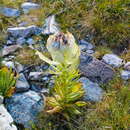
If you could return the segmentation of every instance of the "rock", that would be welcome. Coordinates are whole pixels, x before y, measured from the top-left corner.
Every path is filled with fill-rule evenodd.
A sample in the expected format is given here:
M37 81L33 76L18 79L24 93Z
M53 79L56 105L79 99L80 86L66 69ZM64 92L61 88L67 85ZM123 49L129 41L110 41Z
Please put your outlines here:
M55 20L55 15L53 15L49 16L45 21L45 24L44 24L42 33L46 35L54 34L60 32L60 30L58 26L58 24Z
M0 7L0 14L1 14L7 17L16 17L20 16L20 11L17 9L10 8L4 7Z
M19 73L24 70L24 68L20 63L16 62L15 63L15 69L17 73Z
M103 83L105 83L112 79L114 75L114 71L111 67L100 61L96 59L91 56L89 56L85 54L81 54L80 61L81 61L79 67L81 74L88 78L89 79L94 82Z
M16 62L10 61L8 61L10 60L5 58L2 62L3 65L9 68L12 68L13 69L18 73L22 71L23 71L24 68L23 67L21 64L15 61Z
M30 72L29 77L30 80L38 80L42 78L43 76L43 72Z
M32 26L24 27L17 27L9 28L8 27L7 32L9 36L9 37L13 37L13 38L17 39L21 37L23 38L27 38L33 35L38 35L36 34L40 33L41 29L40 31L40 28L34 25L30 25Z
M17 124L21 124L22 125L26 128L28 128L30 125L30 123L34 123L36 121L36 117L39 112L43 111L44 107L44 101L42 97L40 96L39 95L39 94L35 92L30 90L31 91L29 91L22 93L17 93L13 95L13 96L8 99L6 99L6 106L9 112L12 116L14 120Z
M4 98L4 97L0 95L0 105L3 104Z
M7 67L10 68L15 69L15 67L14 62L10 61L4 61L6 60L2 61L2 64Z
M26 26L29 24L27 21L24 21L19 23L19 27Z
M103 93L104 93L103 89L99 87L100 86L96 83L91 82L90 80L84 77L80 78L79 81L83 84L84 92L85 90L84 100L87 101L97 102L101 101L102 97L103 97Z
M30 89L36 92L40 92L41 94L42 88L40 85L36 85L36 83L34 84L32 84Z
M31 38L29 38L26 42L30 45L37 43L34 41L36 40L34 40Z
M26 2L22 4L21 7L23 9L24 13L28 13L31 9L32 10L40 8L40 5L35 3L30 2Z
M81 50L81 51L85 51L94 49L94 46L90 43L84 40L80 40L79 42L79 46Z
M49 94L49 89L47 88L43 88L43 86L37 85L32 84L30 89L36 92L37 92L41 93L45 95L45 94Z
M124 69L130 71L130 62L128 62L124 65Z
M21 37L16 40L16 44L22 45L26 43L26 39L22 37Z
M86 53L89 54L94 54L94 51L92 50L87 50Z
M15 43L13 41L9 40L8 39L6 44L9 45L13 45Z
M0 105L0 130L17 130L16 126L14 125L13 124L13 120L11 116L7 111L4 106L5 105Z
M110 65L115 68L116 67L120 67L122 65L123 61L123 60L116 55L114 54L105 54L102 59L106 64Z
M18 80L16 82L16 92L24 92L29 90L30 86L25 77L24 74L21 73L19 76Z
M126 80L130 79L130 71L129 71L125 70L127 71L122 71L121 74L122 79Z
M13 53L20 48L22 47L18 45L12 45L10 46L6 46L8 47L3 48L2 52L2 56L5 56Z

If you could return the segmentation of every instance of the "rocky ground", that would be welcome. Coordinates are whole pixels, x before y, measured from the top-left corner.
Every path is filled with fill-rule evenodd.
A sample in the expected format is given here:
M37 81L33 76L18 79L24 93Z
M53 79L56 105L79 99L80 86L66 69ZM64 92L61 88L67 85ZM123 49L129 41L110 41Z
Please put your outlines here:
M10 68L11 67L18 73L19 77L16 83L16 90L15 94L11 97L7 99L3 99L3 97L0 97L0 130L17 130L17 125L14 125L13 122L22 125L26 128L30 127L30 122L34 122L36 117L37 113L43 111L45 105L44 101L44 97L49 91L48 86L52 87L54 83L53 78L50 74L45 74L44 72L49 69L49 65L44 63L38 64L35 63L36 61L32 64L25 65L18 62L17 57L19 55L19 51L23 49L25 46L33 50L36 45L37 49L42 50L43 52L47 51L45 47L45 42L39 41L39 42L33 37L42 35L44 36L56 33L56 32L60 32L60 28L56 25L58 25L55 20L55 15L47 17L45 24L41 27L34 25L26 26L26 21L18 24L20 25L18 27L12 26L7 29L7 35L6 44L4 44L2 48L1 55L3 58L2 64ZM110 54L105 54L100 60L95 58L94 55L96 46L95 46L86 39L84 39L77 41L81 51L80 62L79 68L81 73L81 77L79 80L83 83L83 87L85 91L84 99L85 101L98 102L102 99L102 95L106 92L99 86L109 81L113 78L115 74L115 70L119 69L121 78L126 82L130 79L130 62L125 63L124 59L122 59L117 55L112 53ZM4 7L0 7L0 13L5 16L19 19L21 14L27 14L31 9L36 10L39 8L41 8L39 4L32 3L30 2L26 2L21 5L21 9L16 9Z

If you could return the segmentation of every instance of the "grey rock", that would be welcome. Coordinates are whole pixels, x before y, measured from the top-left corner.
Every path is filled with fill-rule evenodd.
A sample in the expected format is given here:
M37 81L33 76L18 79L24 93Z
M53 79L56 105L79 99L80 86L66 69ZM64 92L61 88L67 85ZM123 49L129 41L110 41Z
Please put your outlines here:
M9 68L15 69L15 67L14 62L10 61L7 61L3 60L2 63L3 65Z
M29 23L25 21L20 23L19 22L19 27L21 27L25 26L29 24Z
M24 92L29 90L30 86L25 77L24 74L21 73L19 76L18 80L16 82L16 92Z
M94 82L103 83L105 83L112 79L114 75L114 71L111 67L100 61L96 59L91 56L85 54L81 54L80 61L80 63L79 68L82 75L83 75Z
M6 100L6 105L7 109L12 116L14 120L17 124L21 124L22 125L26 128L29 128L30 127L30 123L34 123L36 121L36 117L39 112L43 111L44 107L44 101L42 97L40 96L39 95L39 94L35 92L30 90L31 91L29 91L22 93L18 93L14 94L11 98L7 99Z
M15 69L17 73L19 73L24 70L24 68L20 63L16 62L15 63Z
M34 25L30 25L32 26L24 27L15 27L9 28L8 27L7 32L10 38L11 37L12 37L16 39L21 37L25 38L29 37L33 35L35 35L39 33L40 33L41 29L40 31L40 28Z
M0 105L0 130L17 130L16 126L13 124L13 119L10 114L9 114L4 106L5 105Z
M4 7L0 7L0 14L1 14L7 17L16 17L20 16L20 11L17 9L10 8Z
M105 63L112 66L113 67L120 67L122 65L123 61L123 60L116 55L114 54L105 54L102 59Z
M42 88L41 86L37 84L36 86L36 84L32 84L30 89L36 92L40 92L41 94Z
M122 79L126 80L130 79L130 71L129 71L125 70L127 71L122 71L121 74Z
M37 43L34 41L36 40L34 40L31 38L29 38L26 42L30 45Z
M99 87L100 86L96 83L92 82L88 79L84 77L80 78L79 81L83 84L84 92L85 90L84 100L87 101L97 102L101 101L102 98L104 93L103 89Z
M35 3L30 2L26 2L22 4L21 7L23 9L24 13L28 13L31 9L32 10L40 8L40 5Z
M128 62L124 65L124 69L130 71L130 62Z
M22 37L21 37L16 40L16 44L22 45L26 43L26 39Z
M14 60L15 57L13 55L9 55L9 56L4 58L3 61L8 62Z
M90 43L84 40L80 40L79 43L81 45L79 45L82 51L90 50L94 49L94 46Z
M86 53L89 54L94 54L94 51L92 50L87 50Z
M9 45L13 45L15 43L13 41L9 40L8 39L6 44Z
M42 87L44 86L36 85L32 84L30 89L36 92L41 93L45 95L45 94L49 94L49 89L45 88Z
M10 46L4 47L2 50L2 56L5 56L13 53L20 48L22 47L18 45L12 45Z
M29 77L30 80L38 80L42 78L43 74L43 72L30 72Z
M3 65L9 68L12 68L13 69L18 73L22 71L23 71L24 68L23 67L20 63L12 61L9 60L11 59L7 59L5 58L2 62Z
M4 97L0 95L0 105L3 104L4 98Z
M54 34L60 32L60 30L58 26L58 24L55 20L55 15L53 15L49 16L45 21L45 24L44 24L42 33L46 35Z

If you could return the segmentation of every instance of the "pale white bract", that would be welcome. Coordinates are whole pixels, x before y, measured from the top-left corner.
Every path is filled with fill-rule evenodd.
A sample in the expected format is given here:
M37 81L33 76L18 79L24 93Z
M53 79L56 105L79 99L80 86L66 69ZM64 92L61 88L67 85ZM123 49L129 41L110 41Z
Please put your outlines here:
M47 41L47 45L46 46L49 52L50 53L53 60L51 60L44 56L41 52L37 51L36 54L39 55L40 59L41 59L46 62L52 65L64 64L69 66L73 68L77 68L79 63L80 50L77 44L76 43L74 36L69 32L65 33L67 34L61 33L55 34L50 36Z

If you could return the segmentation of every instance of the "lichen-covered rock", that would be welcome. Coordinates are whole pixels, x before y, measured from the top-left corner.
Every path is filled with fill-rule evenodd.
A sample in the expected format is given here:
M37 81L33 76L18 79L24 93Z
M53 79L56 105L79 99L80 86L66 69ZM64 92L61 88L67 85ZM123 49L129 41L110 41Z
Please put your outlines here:
M16 126L14 125L13 124L13 120L10 114L9 114L4 106L5 105L0 105L0 130L17 130Z
M83 75L92 81L100 83L105 83L113 78L114 74L114 70L109 66L102 62L92 57L82 53L81 57L80 58L80 63L79 68L82 75Z
M21 37L16 40L16 44L21 45L25 44L26 43L26 39L22 37Z
M23 8L24 13L28 13L31 9L32 10L40 8L40 5L35 3L29 2L24 2L21 6L22 10Z
M33 91L30 90L30 91L22 93L17 93L15 94L10 98L6 100L6 106L9 112L13 118L15 122L22 125L26 128L30 127L30 123L32 123L36 121L36 117L39 112L43 111L44 107L44 101L42 97L37 93Z
M43 25L43 29L42 33L46 35L48 35L58 33L60 32L60 30L58 26L58 24L55 20L55 15L51 15L53 16L49 16L45 21L45 24Z
M30 86L24 75L24 74L21 73L19 76L18 80L16 82L16 92L24 92L29 90Z
M15 71L18 73L22 72L24 69L23 65L22 65L19 63L15 61Z
M13 53L20 48L22 47L18 45L12 45L10 46L4 47L2 50L2 56L5 56Z
M41 29L40 31L40 28L34 25L30 25L32 26L24 27L15 27L9 28L8 27L7 32L9 36L9 37L13 37L13 38L17 39L21 37L25 38L29 37L33 35L35 35L39 33L40 33Z
M100 88L98 84L90 81L90 80L84 77L80 78L79 81L83 84L84 92L85 90L84 100L86 101L90 101L97 102L101 101L101 100L103 96L104 91L102 90L104 89Z
M123 61L123 60L116 55L114 54L105 54L102 59L105 63L112 66L113 67L120 67L122 65Z
M122 71L121 74L122 79L126 80L130 79L130 71L124 70L126 71Z
M27 44L31 45L36 43L36 41L34 39L30 38L28 40L27 38L27 42L26 40Z
M20 15L20 11L17 9L10 8L4 7L0 7L0 14L1 14L7 17L18 17Z

